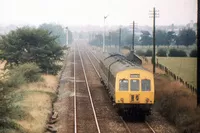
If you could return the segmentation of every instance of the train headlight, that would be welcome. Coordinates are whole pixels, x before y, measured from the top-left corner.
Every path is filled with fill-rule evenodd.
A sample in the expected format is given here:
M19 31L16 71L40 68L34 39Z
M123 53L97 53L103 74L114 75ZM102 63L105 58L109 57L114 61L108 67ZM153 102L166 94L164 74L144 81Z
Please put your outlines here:
M120 98L120 100L123 104L124 103L124 99L122 98Z

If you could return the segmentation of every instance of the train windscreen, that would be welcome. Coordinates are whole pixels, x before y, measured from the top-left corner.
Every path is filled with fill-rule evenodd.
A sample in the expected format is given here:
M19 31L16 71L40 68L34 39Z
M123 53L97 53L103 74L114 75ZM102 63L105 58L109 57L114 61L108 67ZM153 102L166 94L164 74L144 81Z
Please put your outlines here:
M143 79L142 82L142 91L151 91L151 89L150 80L148 79Z
M128 79L120 79L119 84L119 90L122 91L128 91Z
M139 80L135 79L132 79L131 82L131 91L139 91Z

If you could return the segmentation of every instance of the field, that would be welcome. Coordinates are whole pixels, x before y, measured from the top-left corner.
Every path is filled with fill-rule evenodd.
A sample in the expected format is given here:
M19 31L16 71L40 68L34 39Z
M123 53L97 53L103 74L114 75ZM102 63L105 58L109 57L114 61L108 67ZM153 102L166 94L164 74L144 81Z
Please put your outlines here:
M159 63L167 67L168 68L174 73L178 76L182 78L184 81L188 81L187 82L195 87L197 87L197 59L195 58L183 57L185 58L181 57L159 57L158 60Z

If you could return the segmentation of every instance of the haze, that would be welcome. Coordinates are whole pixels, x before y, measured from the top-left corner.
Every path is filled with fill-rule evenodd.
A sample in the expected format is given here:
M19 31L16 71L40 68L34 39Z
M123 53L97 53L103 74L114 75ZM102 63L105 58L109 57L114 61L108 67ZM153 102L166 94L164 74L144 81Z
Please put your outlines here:
M106 25L130 25L133 20L139 25L152 25L152 20L149 16L149 11L155 6L158 11L159 9L159 18L157 18L156 23L158 25L169 25L173 23L176 24L181 25L189 23L192 19L195 23L197 19L197 0L0 0L0 15L1 19L0 21L0 25L20 24L24 24L37 25L44 23L55 23L65 25L103 25L103 16L108 14L109 15L106 21Z

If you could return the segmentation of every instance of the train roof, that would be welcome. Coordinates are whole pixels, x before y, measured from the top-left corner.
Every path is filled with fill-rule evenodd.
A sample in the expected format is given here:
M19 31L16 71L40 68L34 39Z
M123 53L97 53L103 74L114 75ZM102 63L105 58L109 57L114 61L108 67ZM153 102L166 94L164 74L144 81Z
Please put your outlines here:
M144 70L150 72L150 71L146 69L139 65L135 64L134 63L127 60L126 57L120 54L116 53L99 53L99 58L104 64L108 69L110 66L111 73L113 73L113 75L114 75L120 71L123 71L129 69L139 69Z

